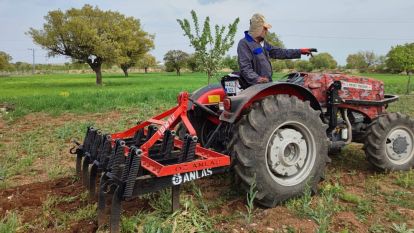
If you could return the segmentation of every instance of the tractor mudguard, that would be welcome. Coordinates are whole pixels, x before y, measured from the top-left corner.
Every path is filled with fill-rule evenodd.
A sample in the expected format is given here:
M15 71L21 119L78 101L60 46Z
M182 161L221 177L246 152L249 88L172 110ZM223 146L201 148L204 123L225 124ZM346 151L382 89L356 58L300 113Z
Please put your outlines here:
M225 97L225 93L222 87L219 83L215 83L217 84L211 84L207 86L202 87L196 90L192 93L191 94L190 98L200 103L205 105L210 104L217 104L220 102L222 102L224 97ZM188 109L189 111L194 109L194 105L195 104L190 101L188 105Z
M242 110L248 107L255 101L263 98L270 95L285 94L291 95L295 96L304 101L309 100L312 108L316 110L321 110L321 106L313 94L307 89L299 85L294 84L285 82L275 82L271 83L260 84L254 85L246 89L236 96L226 97L226 98L230 99L231 106L230 110L226 110L221 114L219 119L226 122L230 123L234 123L238 118Z

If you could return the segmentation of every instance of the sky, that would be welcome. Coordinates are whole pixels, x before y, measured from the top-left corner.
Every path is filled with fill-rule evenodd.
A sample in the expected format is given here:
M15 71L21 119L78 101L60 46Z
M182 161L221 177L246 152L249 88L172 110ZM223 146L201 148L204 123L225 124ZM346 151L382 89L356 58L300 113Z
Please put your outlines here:
M254 13L262 13L273 27L271 31L279 35L287 48L298 48L309 47L316 48L321 52L328 52L342 65L346 65L346 58L349 54L361 51L372 51L379 55L385 55L394 45L414 42L414 0L343 0L339 1L331 0L254 0L177 0L173 1L159 0L148 1L134 0L103 0L97 1L67 0L63 1L51 0L0 0L0 51L5 51L13 57L12 62L22 61L32 63L32 49L35 49L35 63L63 63L70 60L62 56L48 57L47 52L34 43L26 33L30 28L41 29L45 21L43 17L50 11L58 9L65 10L72 8L80 8L85 4L96 6L103 10L118 11L122 14L140 19L143 29L151 34L155 34L155 49L149 52L156 57L158 61L162 61L164 54L169 50L181 50L190 53L194 51L175 19L191 18L190 11L195 10L199 17L200 21L209 16L212 24L227 25L239 16L240 20L234 45L227 54L236 55L237 42L243 37L243 31L248 30L249 20Z

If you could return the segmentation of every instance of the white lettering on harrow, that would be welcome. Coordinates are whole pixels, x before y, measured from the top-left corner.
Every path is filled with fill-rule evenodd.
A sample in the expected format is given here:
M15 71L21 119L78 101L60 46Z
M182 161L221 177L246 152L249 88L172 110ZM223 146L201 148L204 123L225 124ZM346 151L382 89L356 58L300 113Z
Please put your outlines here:
M177 174L173 175L172 180L172 184L175 185L179 185L186 182L202 178L208 176L212 175L213 173L211 169L204 169L202 170L184 173L182 174Z

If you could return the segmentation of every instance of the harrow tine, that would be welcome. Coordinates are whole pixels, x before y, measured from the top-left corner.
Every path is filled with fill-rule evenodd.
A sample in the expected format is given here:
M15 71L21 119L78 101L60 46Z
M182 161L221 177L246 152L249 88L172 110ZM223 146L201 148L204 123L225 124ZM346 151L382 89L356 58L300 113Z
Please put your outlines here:
M106 210L106 195L105 190L107 187L107 177L104 173L101 177L100 182L100 184L98 196L97 217L98 223L98 227L102 226L103 225L107 222L106 219L105 208Z
M84 186L88 187L88 181L89 171L90 157L89 152L86 152L83 160L82 169L82 181Z
M123 187L119 186L115 189L115 191L113 195L111 207L110 222L110 232L112 233L116 233L120 232L120 220L122 208L122 197L123 193L122 188Z
M94 199L96 191L96 181L98 170L98 165L97 163L93 163L90 170L89 177L89 183L88 187L89 193L89 197L92 201Z
M79 153L77 153L76 162L76 175L79 177L81 177L82 163L82 161L83 155Z
M188 134L186 134L186 135L184 138L184 142L183 146L181 150L181 156L179 157L179 161L180 163L184 161L190 161L194 159L195 155L195 150L198 138L196 137L198 136L192 136Z
M158 129L159 128L155 125L149 125L148 128L146 139L147 142L155 133Z

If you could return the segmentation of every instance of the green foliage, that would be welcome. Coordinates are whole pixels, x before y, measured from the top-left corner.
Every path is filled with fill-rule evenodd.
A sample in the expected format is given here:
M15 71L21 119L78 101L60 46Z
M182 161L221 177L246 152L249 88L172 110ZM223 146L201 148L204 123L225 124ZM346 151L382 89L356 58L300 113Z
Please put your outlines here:
M117 41L120 47L120 52L119 63L126 77L128 76L128 69L136 64L140 60L147 59L143 63L146 64L145 62L153 62L154 60L146 54L149 50L154 48L154 35L150 35L146 32L141 29L140 21L131 17L127 17L122 21L122 25L119 26L124 29L118 36ZM148 68L148 66L145 67Z
M365 200L359 196L351 193L346 192L342 192L342 193L340 196L340 198L344 201L356 204L355 210L358 218L361 220L365 220L367 214L372 213L373 209L372 208L372 203L369 201Z
M311 72L313 70L313 66L311 62L304 60L299 60L294 63L295 65L295 69L300 72Z
M167 71L171 71L175 70L178 77L179 76L181 75L181 70L186 64L189 58L189 55L186 53L180 50L169 50L164 56L164 60L166 68Z
M79 9L72 8L64 12L60 10L50 11L45 17L45 23L42 29L39 30L31 28L28 33L36 44L49 51L50 56L62 55L70 57L75 60L83 63L87 63L96 73L96 84L102 85L101 69L102 63L115 64L122 64L127 63L138 54L142 54L153 47L152 40L153 38L141 29L139 21L131 17L126 17L118 12L108 11L103 11L96 7L86 5Z
M276 72L280 72L284 70L285 69L287 69L286 62L284 62L288 60L280 60L272 59L271 62L273 71Z
M11 212L7 214L6 215L3 219L0 220L0 233L9 233L16 232L18 227L19 227L20 222L17 214L13 212Z
M186 63L187 67L192 71L190 72L196 72L200 71L200 65L198 61L197 63L197 59L195 54L191 54L187 60L187 65Z
M138 67L144 69L145 73L148 73L148 68L153 67L157 65L157 62L155 57L149 54L144 54L138 61L136 65Z
M12 59L12 57L8 54L6 52L0 51L0 71L3 70L9 69L11 67L10 62Z
M328 53L319 53L321 54L314 55L314 56L310 58L310 62L311 62L315 69L334 69L337 67L337 63L332 56Z
M253 179L254 181L250 186L249 191L246 195L246 199L247 203L245 206L247 213L245 216L247 223L250 223L252 219L253 215L254 207L254 201L256 196L258 192L256 189L256 176L255 174Z
M377 56L374 52L370 51L360 51L359 53L353 54L348 55L347 60L346 58L347 63L346 68L351 69L357 69L362 72L365 72L369 70L375 70L377 65L378 65L382 64L384 60L381 56Z
M230 55L226 56L223 60L223 66L232 70L233 71L237 71L239 70L238 59L237 61L237 56L231 56Z
M414 233L414 229L408 228L406 224L407 223L397 224L393 223L392 230L397 233Z
M367 62L365 61L364 56L360 53L356 53L358 54L352 54L348 55L347 60L346 58L347 63L346 67L349 69L357 69L362 70L367 68L368 66Z
M387 57L386 63L388 68L394 71L399 72L405 72L408 76L408 78L406 88L406 94L409 94L411 91L411 79L410 72L414 71L414 43L409 43L411 44L400 45L390 48L392 49L388 52Z
M271 45L281 48L285 48L284 43L282 42L277 34L273 32L268 32L265 37L265 40L271 44Z
M404 188L410 188L414 187L414 170L410 170L408 171L401 171L397 173L397 176L395 180L395 184L396 184Z
M236 18L233 23L229 24L226 32L226 27L224 26L215 25L214 30L214 37L210 24L210 18L206 17L201 30L198 19L196 12L192 9L191 13L194 26L194 31L187 19L176 19L184 32L184 35L189 38L191 46L195 49L196 60L200 63L200 69L206 72L208 77L208 83L210 83L210 79L215 76L222 66L222 58L228 51L234 43L234 39L237 29L237 25L239 22L239 18Z
M153 209L150 213L143 212L139 212L135 215L130 217L123 217L121 222L122 232L133 232L156 233L185 232L214 232L214 223L219 216L210 216L203 206L193 200L193 196L182 195L180 201L182 208L171 214L171 192L164 190L146 197L149 198L149 203Z
M312 200L311 194L311 190L309 185L306 186L303 196L299 198L289 200L287 203L287 207L292 210L298 215L302 217L308 217L313 219L319 226L318 232L327 232L332 215L337 212L341 210L339 206L336 201L341 193L343 192L343 188L338 184L332 185L327 183L322 189L319 199L315 200ZM317 201L317 203L311 203L314 201Z
M284 61L287 69L294 69L294 62L291 60L286 60Z

